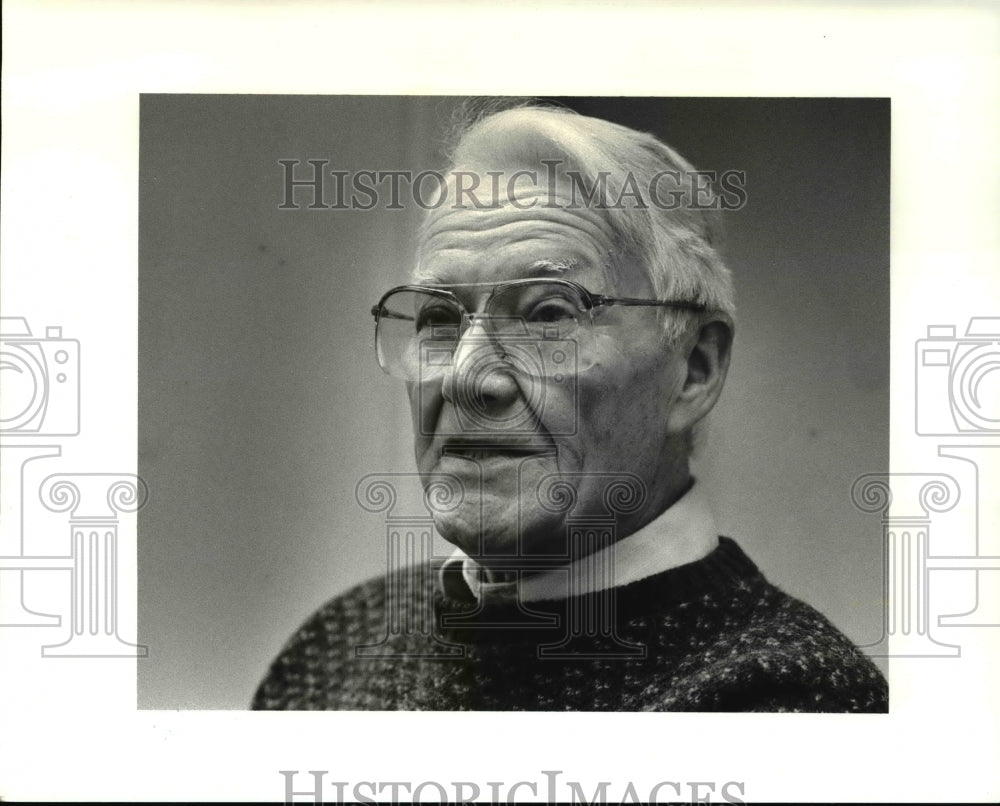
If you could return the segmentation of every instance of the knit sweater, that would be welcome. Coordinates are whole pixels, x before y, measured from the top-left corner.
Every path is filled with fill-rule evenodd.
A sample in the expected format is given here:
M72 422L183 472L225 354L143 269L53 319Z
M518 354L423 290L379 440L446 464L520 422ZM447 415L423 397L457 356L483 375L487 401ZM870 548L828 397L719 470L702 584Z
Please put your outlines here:
M373 579L329 601L307 620L275 659L252 701L253 709L430 710L719 711L888 712L887 683L875 666L819 612L769 583L734 541L721 537L719 547L705 558L611 590L557 601L530 602L520 609L515 599L481 604L471 595L456 595L451 584L445 589L431 572ZM413 579L424 579L434 590L414 590Z

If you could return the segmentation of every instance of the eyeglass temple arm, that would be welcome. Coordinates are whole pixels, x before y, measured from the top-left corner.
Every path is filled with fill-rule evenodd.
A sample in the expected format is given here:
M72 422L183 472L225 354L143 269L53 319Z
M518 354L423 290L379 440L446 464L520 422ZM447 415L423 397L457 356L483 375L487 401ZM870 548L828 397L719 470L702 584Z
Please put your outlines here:
M617 298L595 295L593 298L595 305L604 306L620 305L654 307L669 307L696 312L703 312L708 309L704 304L681 301L666 301L631 298Z
M376 305L371 308L371 315L377 319L381 318L394 319L405 321L414 321L414 317L392 312L386 308Z

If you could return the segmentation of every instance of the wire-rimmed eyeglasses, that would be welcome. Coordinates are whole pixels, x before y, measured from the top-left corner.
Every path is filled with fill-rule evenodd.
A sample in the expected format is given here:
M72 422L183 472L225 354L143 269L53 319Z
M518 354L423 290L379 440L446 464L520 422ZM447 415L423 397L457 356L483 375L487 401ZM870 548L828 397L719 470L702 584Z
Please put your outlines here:
M546 378L578 368L577 335L594 323L595 312L610 306L640 306L704 312L707 306L687 301L645 299L594 294L577 283L559 278L529 278L496 283L479 283L440 285L403 285L388 290L371 310L376 322L375 347L380 366L388 375L410 381L431 380L452 364L458 344L470 339L482 345L481 353L507 360L519 371ZM493 287L481 312L469 312L452 289ZM466 331L481 322L483 332L472 338Z

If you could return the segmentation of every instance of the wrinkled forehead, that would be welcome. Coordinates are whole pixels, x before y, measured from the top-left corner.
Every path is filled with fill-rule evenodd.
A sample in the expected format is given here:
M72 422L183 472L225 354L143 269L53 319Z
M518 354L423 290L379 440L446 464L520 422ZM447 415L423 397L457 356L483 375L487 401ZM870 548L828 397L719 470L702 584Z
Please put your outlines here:
M574 184L558 166L513 162L458 168L444 173L439 203L430 208L419 232L417 262L412 277L415 282L437 284L491 282L539 276L560 276L580 282L596 292L607 292L623 284L631 288L646 280L642 272L636 277L618 276L631 273L606 210L586 201L578 184Z

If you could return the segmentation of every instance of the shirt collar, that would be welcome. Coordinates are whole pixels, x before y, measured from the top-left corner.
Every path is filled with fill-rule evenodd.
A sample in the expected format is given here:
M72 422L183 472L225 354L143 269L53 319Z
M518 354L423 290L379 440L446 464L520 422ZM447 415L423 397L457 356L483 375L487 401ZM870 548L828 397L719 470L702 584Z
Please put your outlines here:
M521 602L566 598L570 595L581 595L631 583L652 575L699 560L711 553L718 545L718 532L709 506L700 486L696 481L680 499L644 527L593 554L579 559L568 566L521 577L519 588L516 581L487 583L477 563L458 548L440 569L446 591L452 583L446 577L454 579L455 572L460 571L466 585L477 599L517 596Z

